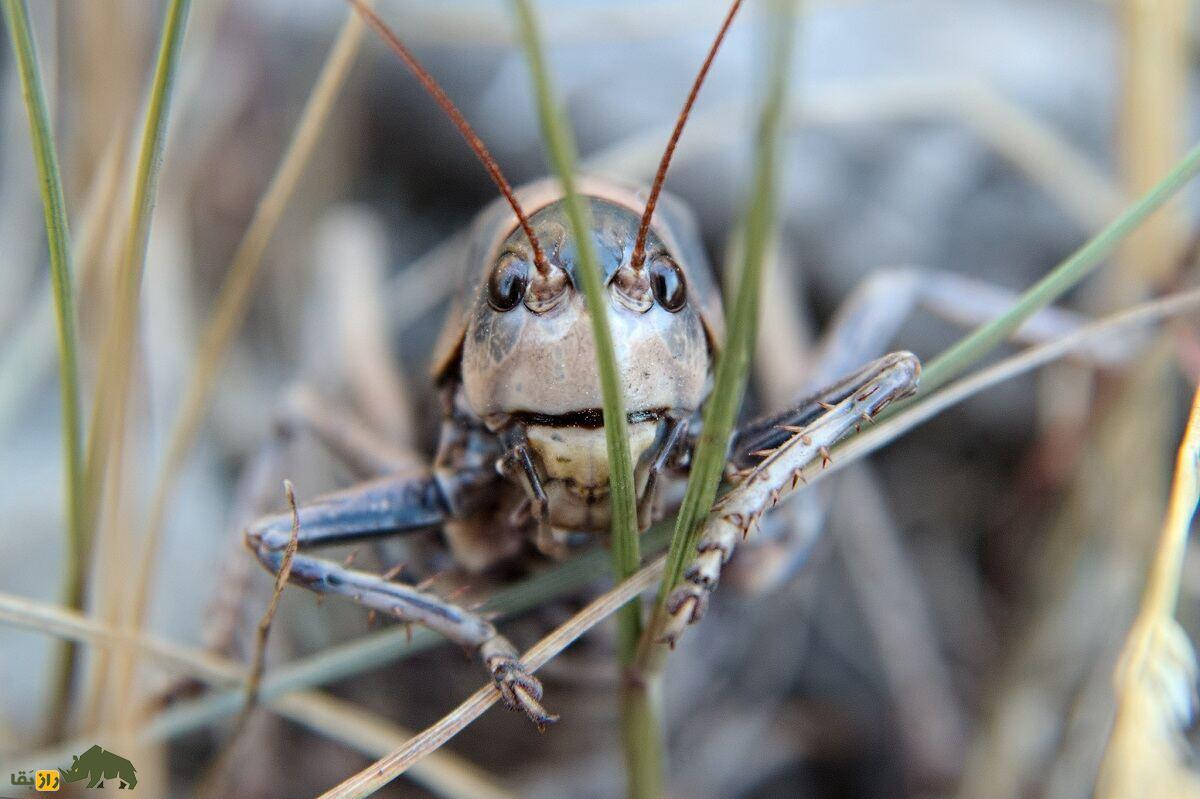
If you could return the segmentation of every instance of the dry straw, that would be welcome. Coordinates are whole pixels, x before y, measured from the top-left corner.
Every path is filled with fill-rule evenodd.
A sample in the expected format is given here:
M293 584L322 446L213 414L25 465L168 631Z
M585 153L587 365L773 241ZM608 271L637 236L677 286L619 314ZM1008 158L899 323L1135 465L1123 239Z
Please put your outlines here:
M220 367L247 312L259 274L264 253L308 163L357 55L364 30L362 20L350 12L322 68L286 151L239 245L217 298L212 316L202 335L196 362L170 435L166 457L155 486L147 528L147 541L138 565L134 607L136 618L144 618L156 556L172 489L201 424L219 374Z
M145 660L168 672L189 676L218 689L243 685L250 674L243 665L201 649L184 646L144 633L137 633L103 624L80 613L0 592L0 622L31 631L89 645L100 652L119 646L136 648ZM380 757L412 738L414 733L362 708L316 691L297 691L272 700L271 708L285 717L370 756ZM440 796L453 797L471 796L480 799L512 799L512 795L480 768L448 751L432 752L407 772L414 781ZM92 737L107 737L111 731L99 731L85 739L67 741L53 752L32 753L28 758L8 763L12 768L62 760L90 745Z
M1186 765L1188 750L1185 731L1192 724L1196 703L1197 662L1191 642L1176 618L1181 575L1192 521L1200 495L1200 391L1198 387L1180 449L1167 514L1145 586L1140 609L1125 642L1115 674L1117 711L1095 794L1102 799L1123 799L1131 796L1200 797L1200 775Z

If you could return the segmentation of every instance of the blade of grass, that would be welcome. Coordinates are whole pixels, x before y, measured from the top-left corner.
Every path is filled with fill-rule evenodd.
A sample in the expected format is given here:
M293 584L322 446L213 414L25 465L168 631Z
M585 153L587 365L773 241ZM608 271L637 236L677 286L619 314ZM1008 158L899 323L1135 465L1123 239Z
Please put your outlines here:
M1200 145L1196 145L1175 167L1172 171L1116 219L1023 294L1011 309L996 319L978 328L928 364L923 371L920 392L925 393L943 385L1004 341L1030 316L1048 305L1077 284L1111 254L1118 244L1137 228L1155 211L1163 205L1200 171Z
M1177 161L1186 143L1186 119L1190 106L1188 89L1191 43L1187 30L1192 4L1187 0L1161 0L1152 4L1126 3L1115 9L1117 31L1119 104L1116 114L1115 144L1120 176L1131 198L1153 186ZM1187 220L1182 206L1174 206L1154 215L1124 243L1115 268L1105 274L1102 296L1118 304L1142 297L1149 287L1168 284L1179 265L1179 252L1185 245ZM1165 491L1166 473L1160 486ZM1162 441L1165 449L1173 442Z
M252 715L259 703L259 692L266 665L266 651L272 625L284 590L288 582L299 541L300 523L294 488L290 480L285 479L283 483L285 495L292 514L292 531L275 578L272 594L266 609L257 626L256 638L248 674L245 681L245 697L242 708L233 724L233 729L226 738L217 754L209 763L196 782L195 796L199 797L220 796L238 745L249 724Z
M172 0L167 8L147 103L134 176L130 216L121 252L113 317L106 331L101 352L100 378L93 406L85 464L86 474L85 516L89 530L94 527L112 453L116 463L121 463L127 417L127 408L138 319L138 307L150 230L167 132L167 122L191 0ZM132 684L134 658L131 652L117 681L117 707L130 708L129 695ZM119 467L110 478L119 479Z
M555 100L548 72L544 63L538 27L529 0L514 0L521 40L528 61L537 101L540 121L550 160L564 190L566 206L581 263L580 273L592 324L603 403L605 432L610 466L610 505L612 517L611 533L614 573L618 579L624 579L636 571L640 564L636 502L623 392L607 312L608 304L591 236L590 214L575 186L575 144ZM640 619L635 602L621 614L621 646L623 664L628 664L640 630Z
M1121 650L1116 675L1098 662L1087 681L1114 684L1116 697L1092 691L1092 703L1062 702L1073 709L1061 728L1045 731L1063 741L1062 751L1106 752L1096 768L1078 769L1069 756L1059 756L1049 777L1066 792L1083 793L1092 790L1103 799L1139 792L1149 795L1200 797L1200 776L1185 764L1182 728L1191 727L1196 667L1191 643L1174 616L1174 597L1151 597L1169 579L1162 569L1185 550L1188 522L1196 504L1195 448L1200 418L1194 405L1172 485L1166 454L1174 443L1175 402L1161 400L1173 395L1177 379L1168 357L1148 358L1122 382L1118 398L1088 431L1089 480L1078 480L1062 503L1073 511L1048 531L1051 541L1083 531L1093 540L1106 541L1102 529L1114 532L1109 548L1099 542L1079 558L1107 563L1117 556L1138 570L1157 551L1140 612L1134 583L1109 579L1123 588L1110 606L1117 617L1136 612L1137 617ZM1191 43L1186 26L1193 5L1187 0L1165 0L1150 4L1122 3L1117 14L1121 92L1117 116L1116 143L1122 180L1132 197L1155 185L1180 157L1185 140ZM1187 215L1183 205L1176 202L1154 214L1121 245L1113 267L1104 273L1098 295L1110 305L1120 305L1177 280L1176 273L1185 267ZM1102 627L1091 634L1097 644L1082 651L1093 661L1107 661L1112 654L1112 635ZM1116 713L1112 730L1083 730L1073 721L1111 712L1115 697ZM1171 516L1162 530L1154 524L1156 499L1169 495ZM1078 584L1087 579L1072 562L1063 566ZM1161 341L1159 348L1166 355L1171 345ZM1122 430L1136 431L1136 435L1120 436Z
M189 647L155 636L110 626L82 614L14 595L0 593L0 621L19 628L82 643L104 650L120 645L136 647L146 659L171 672L192 677L216 687L244 685L249 673L243 664L221 657L207 650ZM299 691L276 699L270 706L282 716L371 757L381 757L411 739L415 733L399 727L363 708L317 691ZM496 782L493 776L449 751L435 752L409 771L410 778L440 796L509 799L512 795ZM31 754L28 764L62 761L66 758ZM78 752L86 743L70 741L55 749ZM26 764L23 756L6 765L19 768Z
M1096 795L1105 799L1128 796L1137 791L1147 795L1200 796L1200 776L1187 765L1189 747L1184 733L1192 720L1195 703L1196 656L1190 640L1176 618L1184 558L1200 492L1200 388L1195 394L1184 437L1179 448L1175 475L1166 517L1146 582L1139 612L1128 634L1114 677L1117 700L1117 713L1100 772Z
M0 346L0 435L4 436L26 408L54 367L56 340L56 312L54 279L51 274L38 289L25 316ZM121 136L113 135L91 182L71 238L72 289L81 293L96 262L96 251L102 239L102 227L107 207L114 192L119 169Z
M68 223L61 177L45 91L42 81L35 42L24 0L4 0L2 8L17 63L27 113L43 203L52 289L58 334L62 439L64 466L64 502L66 525L66 552L63 579L63 602L68 608L79 609L83 606L89 535L84 523L84 497L75 302ZM76 647L65 641L59 650L55 676L52 681L48 733L51 739L59 737L69 713L71 687L74 677Z
M1171 317L1194 312L1200 307L1200 289L1195 289L1144 303L1104 318L1060 339L1028 349L977 372L959 379L935 392L921 395L919 399L859 434L852 436L832 449L832 461L828 467L806 476L812 484L837 472L844 466L876 451L904 433L936 416L947 408L1000 383L1077 351L1083 351L1099 339L1128 331Z
M581 262L578 269L591 318L603 404L603 415L610 475L611 546L614 576L621 581L635 573L641 562L635 488L623 392L608 317L608 303L592 240L590 214L575 186L576 153L573 138L557 102L544 61L537 22L529 0L514 0L521 42L529 64L544 139L553 166L563 187L567 211ZM662 752L661 735L645 683L630 680L626 669L634 662L641 632L642 614L640 600L634 594L629 603L618 612L618 661L623 668L619 702L630 796L654 797L662 794Z
M365 28L357 14L351 9L324 63L300 117L293 136L268 187L258 205L235 254L198 349L196 362L171 431L165 457L152 493L145 540L135 573L134 617L139 620L145 617L153 571L172 490L202 421L217 380L220 367L247 312L264 253L308 163L358 53Z
M123 410L128 389L139 296L152 215L165 140L171 96L191 0L172 0L168 7L146 110L134 180L129 221L123 245L117 279L116 306L102 346L100 380L92 410L85 464L87 489L85 511L88 526L93 525L110 443L119 439L124 425Z
M769 30L767 92L758 123L753 183L744 226L744 260L738 278L725 344L718 356L713 387L704 409L702 427L683 503L677 518L665 570L655 604L654 613L639 647L638 665L646 672L658 670L652 660L661 658L662 647L655 643L665 617L665 601L682 577L685 565L695 548L702 525L714 501L725 463L729 439L745 390L757 330L759 297L765 253L776 221L778 160L781 124L785 113L788 80L797 19L796 0L772 0Z

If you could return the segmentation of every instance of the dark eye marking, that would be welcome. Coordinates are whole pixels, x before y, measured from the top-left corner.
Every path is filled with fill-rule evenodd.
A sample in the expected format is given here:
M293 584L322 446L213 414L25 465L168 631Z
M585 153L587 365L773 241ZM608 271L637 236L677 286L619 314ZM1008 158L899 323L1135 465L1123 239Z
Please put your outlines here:
M510 311L523 301L529 281L529 264L514 253L507 253L501 256L488 281L488 303L494 309L501 312Z
M673 260L666 256L659 256L654 259L649 266L650 274L650 282L654 297L663 308L672 313L677 312L683 308L686 302L686 289L684 277L681 269Z

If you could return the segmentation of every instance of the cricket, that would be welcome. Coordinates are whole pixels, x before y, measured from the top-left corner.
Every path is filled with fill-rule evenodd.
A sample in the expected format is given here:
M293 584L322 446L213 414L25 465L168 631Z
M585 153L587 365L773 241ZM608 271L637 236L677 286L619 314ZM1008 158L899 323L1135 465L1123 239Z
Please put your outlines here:
M0 118L0 209L0 231L19 231L33 207L46 219L33 244L12 248L33 303L0 305L0 328L28 331L0 345L0 440L56 440L60 516L1 537L24 561L61 562L61 589L0 569L0 640L21 696L0 712L0 751L15 791L64 782L168 796L1068 796L1200 796L1192 762L1197 672L1190 615L1200 594L1188 541L1200 485L1200 359L1197 233L1181 192L1200 165L1152 116L1181 99L1145 59L1173 29L1167 14L1109 23L1128 36L1122 186L1020 105L968 82L884 81L864 89L803 80L823 36L842 36L840 11L779 0L722 0L694 19L670 5L471 1L460 7L378 0L318 0L338 32L303 104L262 75L221 111L204 76L228 38L257 13L177 0L157 2L142 75L96 12L0 0L7 40L0 80L23 114ZM1015 253L1028 275L880 256L854 275L808 273L810 260L845 258L834 246L798 257L788 233L815 207L798 198L837 171L795 153L837 153L820 128L875 124L876 114L916 148L928 184L898 192L897 209L943 191L944 230L916 233L867 203L862 226ZM549 69L578 42L665 64L634 76L666 127L634 131L597 158L582 119L615 126L608 95L629 92L580 49L580 78ZM429 203L339 206L331 173L368 167L356 186L391 198L393 159L408 159L416 176L452 163L488 194ZM297 118L273 173L247 132L284 108ZM46 98L87 57L140 78L118 92L101 80ZM538 131L539 177L517 147L480 109ZM104 139L75 130L102 96L128 116ZM997 31L1081 25L1000 4ZM744 186L725 180L713 153L736 142L745 135ZM275 250L316 265L293 273L258 274ZM668 30L638 28L639 12L706 44L673 51ZM666 64L685 73L686 91L661 109ZM1037 246L1004 239L1008 224L1049 231ZM818 220L805 235L822 242L855 238ZM708 229L715 206L742 204L723 232ZM310 180L324 147L351 154ZM380 222L389 213L417 221L395 236ZM179 298L210 291L208 319ZM47 45L51 21L79 51ZM837 183L819 188L824 201L849 205ZM189 286L158 276L174 258ZM38 684L38 735L24 731ZM985 164L977 185L947 178ZM230 262L227 274L208 274L212 251ZM811 315L805 291L834 299ZM30 478L0 456L15 488ZM494 49L506 67L479 78ZM755 92L729 85L757 69ZM455 39L487 43L460 54Z
M541 555L561 559L569 554L573 537L603 535L609 528L607 461L593 339L578 275L578 244L570 235L560 192L552 183L535 184L513 193L501 179L505 200L482 212L472 229L465 283L448 317L434 359L434 377L444 395L445 416L434 466L425 474L383 477L299 509L299 545L304 548L440 527L457 560L473 569L485 568L531 541ZM666 158L657 184L647 192L600 179L582 183L599 247L616 337L623 342L618 359L622 385L629 400L630 447L637 462L639 525L644 529L663 515L659 486L686 474L698 412L710 379L712 358L724 331L720 299L687 212L668 196L658 205ZM921 365L910 353L896 353L875 362L781 416L739 431L740 456L764 459L742 477L746 487L721 502L731 510L705 538L687 585L670 599L672 618L685 623L698 622L724 562L751 521L796 488L803 469L851 430L916 388ZM522 666L516 649L491 623L427 592L299 554L292 563L291 579L313 590L339 594L403 622L422 624L479 653L508 705L541 727L557 718L542 707L542 685ZM266 569L277 573L293 527L290 513L259 521L245 534ZM770 447L782 432L790 437ZM667 636L681 633L677 621Z

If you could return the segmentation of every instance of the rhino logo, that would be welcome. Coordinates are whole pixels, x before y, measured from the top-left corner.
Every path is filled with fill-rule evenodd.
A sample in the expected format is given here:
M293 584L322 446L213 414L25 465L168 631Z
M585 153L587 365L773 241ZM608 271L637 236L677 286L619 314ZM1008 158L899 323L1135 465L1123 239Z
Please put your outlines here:
M82 754L74 756L70 770L61 770L64 782L70 783L88 779L87 788L103 788L105 779L119 779L119 789L134 788L137 783L135 768L129 760L109 751L104 750L99 745L95 745Z

